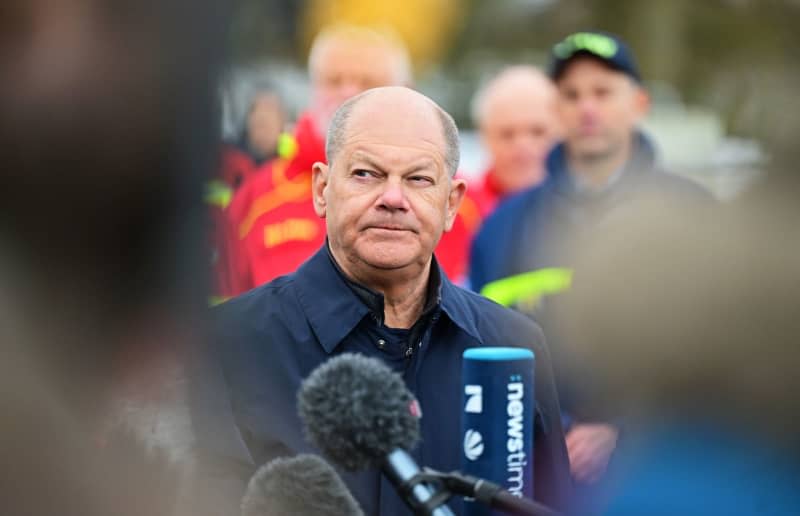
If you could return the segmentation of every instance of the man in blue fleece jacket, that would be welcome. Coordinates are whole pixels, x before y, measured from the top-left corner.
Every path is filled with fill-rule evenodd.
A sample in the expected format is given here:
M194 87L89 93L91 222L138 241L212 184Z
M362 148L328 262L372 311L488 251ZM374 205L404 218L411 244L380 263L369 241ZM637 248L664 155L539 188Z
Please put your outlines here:
M649 99L631 51L618 37L604 33L580 32L568 37L553 47L550 73L558 88L557 110L565 131L564 141L550 153L547 163L548 178L542 184L506 200L484 224L473 242L470 267L470 287L502 304L514 307L533 316L541 323L551 344L567 433L567 443L573 475L578 482L593 483L603 475L618 439L618 425L606 423L613 415L593 413L584 393L591 392L589 376L559 348L559 333L551 313L560 293L568 289L573 279L574 247L583 241L582 236L599 233L607 221L632 215L642 203L659 203L670 209L679 209L675 204L700 202L709 196L691 181L663 172L656 164L654 148L646 136L636 128L649 108Z

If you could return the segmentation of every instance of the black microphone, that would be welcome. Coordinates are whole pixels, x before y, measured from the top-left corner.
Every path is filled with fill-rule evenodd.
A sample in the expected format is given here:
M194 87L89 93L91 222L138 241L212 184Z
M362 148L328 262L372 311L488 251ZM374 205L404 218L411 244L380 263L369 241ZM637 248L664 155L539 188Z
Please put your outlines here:
M334 469L320 457L308 454L301 454L294 457L274 459L259 469L251 479L241 504L241 516L364 516L360 507Z
M310 441L317 447L335 464L351 472L373 467L380 468L393 484L415 514L435 516L453 516L452 512L444 503L451 494L435 485L416 481L422 471L406 450L413 448L419 438L419 418L421 414L418 402L405 385L401 377L378 360L355 354L346 353L327 361L312 372L302 384L298 396L298 411Z
M444 486L453 493L471 498L493 508L510 515L541 516L561 516L559 513L544 505L523 497L516 496L499 485L486 480L458 472L442 473L426 469L427 474L434 478L441 480Z

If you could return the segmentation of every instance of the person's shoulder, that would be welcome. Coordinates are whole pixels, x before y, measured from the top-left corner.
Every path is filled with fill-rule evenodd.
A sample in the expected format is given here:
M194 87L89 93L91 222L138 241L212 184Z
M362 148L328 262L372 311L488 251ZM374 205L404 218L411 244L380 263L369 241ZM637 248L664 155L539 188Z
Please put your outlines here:
M251 203L257 198L273 189L272 176L272 168L275 163L275 159L262 165L252 173L245 177L243 182L235 191L233 197L229 206L228 211L233 219L241 218L250 207Z
M655 180L659 182L662 187L667 188L678 193L700 197L706 197L711 199L711 194L706 188L697 181L691 178L666 169L662 167L656 167L652 176Z
M537 347L544 344L543 332L538 324L532 319L521 313L505 307L481 295L454 285L452 294L458 296L473 322L481 340L487 345L525 345L529 347Z
M236 327L264 319L284 307L289 303L296 302L294 274L279 277L263 285L259 286L216 306L211 309L211 317L217 328Z
M545 190L545 185L542 184L533 186L511 195L499 203L493 214L499 217L506 217L526 208L532 202L539 198Z
M480 233L487 234L494 234L498 228L508 226L510 222L516 220L541 198L545 190L542 185L538 185L511 195L499 203L492 213L487 216L481 228Z

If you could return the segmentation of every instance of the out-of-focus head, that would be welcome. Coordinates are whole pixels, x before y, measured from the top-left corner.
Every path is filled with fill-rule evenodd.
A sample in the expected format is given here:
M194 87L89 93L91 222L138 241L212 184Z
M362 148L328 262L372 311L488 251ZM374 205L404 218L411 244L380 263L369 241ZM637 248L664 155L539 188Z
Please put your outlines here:
M494 171L493 179L496 185L505 192L514 192L540 182L544 176L544 161L548 152L560 134L560 125L555 111L556 91L553 82L538 69L531 66L513 66L502 71L483 87L474 97L472 107L474 123L480 130L483 141L491 155Z
M343 268L350 271L359 270L371 274L377 271L416 271L427 266L443 232L450 229L466 188L463 180L453 178L459 157L457 128L451 117L430 99L408 88L387 87L371 90L349 100L337 111L330 126L326 149L328 164L315 163L313 186L316 212L327 220L328 236L331 249Z
M223 3L200 0L190 4L168 0L87 0L59 2L44 0L3 0L0 18L0 168L8 195L0 207L0 290L2 359L0 363L0 401L5 415L0 456L16 466L0 472L0 496L5 514L174 515L182 471L169 458L153 449L154 435L136 422L140 418L126 410L145 377L151 392L165 392L161 373L173 366L168 356L193 339L182 328L196 327L193 308L202 309L207 265L202 182L212 174L219 124L214 108L228 19ZM59 437L44 442L36 437L43 428L58 428Z
M649 97L640 84L640 76L632 54L626 45L616 36L603 33L582 32L571 35L553 47L550 74L556 83L558 91L558 113L564 129L568 152L576 158L584 160L597 160L616 155L621 151L628 148L632 133L649 108Z
M261 91L253 98L246 123L247 145L250 151L261 159L272 156L276 153L278 140L285 122L285 116L280 98L276 93L269 91Z
M339 25L324 30L318 34L311 47L308 66L313 89L312 110L320 130L324 133L333 114L344 101L368 89L385 86L409 86L411 82L411 64L409 55L404 44L399 38L389 31L348 25Z
M599 380L591 401L598 410L625 411L631 419L702 425L711 423L747 435L770 433L798 446L798 426L795 411L800 355L796 342L800 321L791 307L797 306L800 288L799 242L784 238L800 212L794 196L769 189L725 208L666 202L651 198L631 204L604 221L602 229L574 250L576 275L583 279L575 283L559 312L559 324L564 330L565 351L579 358L573 362L589 366L577 372L587 382L595 375ZM778 441L761 440L759 446L781 445Z

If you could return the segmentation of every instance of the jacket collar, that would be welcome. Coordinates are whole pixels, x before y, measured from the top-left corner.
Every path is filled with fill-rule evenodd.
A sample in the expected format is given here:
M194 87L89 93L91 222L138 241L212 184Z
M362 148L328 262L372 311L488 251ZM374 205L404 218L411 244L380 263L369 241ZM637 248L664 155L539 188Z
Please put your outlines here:
M383 322L383 296L347 278L338 266L329 251L326 244L301 266L294 275L300 304L317 338L325 351L330 354L365 317L370 316L378 323ZM450 320L478 340L478 333L464 299L465 294L450 282L433 256L426 303L423 314L413 330L424 331L419 324L427 325L438 320L440 311L445 313Z

